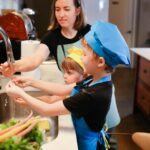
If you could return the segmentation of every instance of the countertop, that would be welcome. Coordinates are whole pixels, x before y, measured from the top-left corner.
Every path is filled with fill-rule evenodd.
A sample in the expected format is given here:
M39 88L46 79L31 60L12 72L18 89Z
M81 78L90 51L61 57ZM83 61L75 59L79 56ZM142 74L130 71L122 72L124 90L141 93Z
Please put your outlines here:
M44 145L43 144L42 150L77 150L77 146L76 137L72 122L70 115L65 115L63 116L59 116L59 127L58 136L52 141ZM48 62L44 62L40 67L42 80L56 82L60 83L64 83L62 74L58 69L56 63L53 61L46 61Z
M77 150L77 144L76 140L75 131L74 131L70 115L66 115L64 116L59 116L59 129L58 136L52 141L42 146L42 150Z
M140 56L148 60L149 62L150 60L150 48L131 48L131 51Z

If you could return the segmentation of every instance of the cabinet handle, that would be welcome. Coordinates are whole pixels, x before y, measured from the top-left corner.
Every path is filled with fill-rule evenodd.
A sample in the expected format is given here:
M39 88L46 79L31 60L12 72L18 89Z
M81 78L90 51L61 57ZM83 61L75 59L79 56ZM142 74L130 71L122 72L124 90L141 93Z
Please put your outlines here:
M143 71L146 75L148 71L145 69Z
M113 1L112 4L114 5L118 5L120 3L117 1Z
M145 96L141 96L141 100L145 100Z
M130 30L125 33L130 34L133 32Z

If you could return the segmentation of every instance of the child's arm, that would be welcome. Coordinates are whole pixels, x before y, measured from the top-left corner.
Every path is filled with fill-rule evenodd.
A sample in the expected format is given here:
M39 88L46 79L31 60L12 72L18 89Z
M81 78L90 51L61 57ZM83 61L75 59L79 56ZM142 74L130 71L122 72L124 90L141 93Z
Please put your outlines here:
M43 81L34 79L30 77L17 77L13 79L13 82L19 86L24 87L29 86L33 86L31 87L37 88L47 93L54 95L63 96L70 95L70 94L72 90L75 85L75 84L66 85L50 82Z
M47 116L52 116L68 114L70 113L65 107L63 103L63 101L59 101L51 104L48 104L33 97L24 92L21 88L17 87L14 83L10 81L7 85L6 88L6 90L7 94L15 98L20 97L24 99L32 109L33 109L42 115Z
M52 95L54 96L45 95L44 96L36 97L37 99L50 104L58 101L66 98L66 96L60 96ZM24 107L28 107L28 104L24 99L19 97L19 98L14 99L15 101L16 102Z
M66 98L66 96L59 96L55 95L49 96L50 95L46 95L42 96L36 98L42 101L50 104L58 101Z
M70 94L72 90L75 85L76 84L72 84L66 85L50 82L48 82L40 80L34 80L31 84L31 86L36 88L40 89L40 90L50 94L61 96L65 96L70 95Z

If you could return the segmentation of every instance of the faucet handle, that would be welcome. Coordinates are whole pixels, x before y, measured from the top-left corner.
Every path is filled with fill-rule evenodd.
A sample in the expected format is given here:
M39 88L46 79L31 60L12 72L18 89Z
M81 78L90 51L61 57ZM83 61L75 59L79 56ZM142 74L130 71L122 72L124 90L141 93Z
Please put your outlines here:
M13 53L12 49L11 51L7 51L7 60L8 64L14 63L15 62L13 54Z
M0 29L0 33L4 41L6 49L7 58L7 62L10 63L14 63L15 62L12 48L10 40L7 34L1 26Z

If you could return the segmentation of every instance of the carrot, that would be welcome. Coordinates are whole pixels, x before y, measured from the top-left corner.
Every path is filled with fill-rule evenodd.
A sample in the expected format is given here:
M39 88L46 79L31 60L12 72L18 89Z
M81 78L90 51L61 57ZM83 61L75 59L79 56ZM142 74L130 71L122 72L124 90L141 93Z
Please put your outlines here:
M1 132L0 130L0 136L9 131L25 123L26 122L32 117L33 113L32 111L31 111L27 118L24 119L18 123L13 126L7 128L2 130Z
M14 130L9 130L11 131L7 132L0 136L0 142L2 142L7 139L10 138L10 137L15 135L29 126L32 122L33 120L34 122L34 118L32 118L28 120L25 124L21 125L18 127L18 126L14 128L12 129Z
M36 125L39 121L40 120L35 120L30 126L16 135L18 137L22 137L29 133Z

